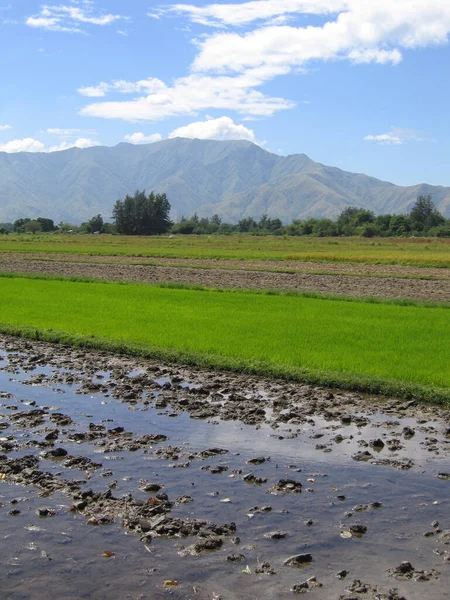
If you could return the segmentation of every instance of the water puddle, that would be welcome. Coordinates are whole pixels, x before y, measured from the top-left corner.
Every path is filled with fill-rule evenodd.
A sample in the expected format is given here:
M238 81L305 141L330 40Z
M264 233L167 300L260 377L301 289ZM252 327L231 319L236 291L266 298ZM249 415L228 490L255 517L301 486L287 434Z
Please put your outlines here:
M295 385L260 383L218 374L188 375L180 370L138 365L67 349L50 360L30 359L34 351L29 345L20 352L10 348L19 342L8 342L0 349L0 578L2 597L13 600L53 598L142 599L174 598L263 600L295 597L296 593L308 593L308 599L449 599L450 539L449 496L450 448L447 423L434 414L410 414L401 403L374 406L368 413L353 403L338 411L339 398L330 398L326 410L318 392L309 390L303 403L294 395Z

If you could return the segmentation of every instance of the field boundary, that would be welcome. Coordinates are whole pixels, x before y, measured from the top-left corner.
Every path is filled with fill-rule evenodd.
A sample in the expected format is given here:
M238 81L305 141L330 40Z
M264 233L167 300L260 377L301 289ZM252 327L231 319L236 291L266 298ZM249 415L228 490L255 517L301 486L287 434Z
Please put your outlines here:
M436 387L355 374L331 372L304 368L299 368L267 362L239 359L197 352L189 352L113 340L92 335L83 335L48 329L16 326L0 322L0 334L57 344L68 345L89 350L97 350L178 364L191 367L240 373L313 385L318 385L336 390L356 392L374 395L438 404L450 404L450 389Z

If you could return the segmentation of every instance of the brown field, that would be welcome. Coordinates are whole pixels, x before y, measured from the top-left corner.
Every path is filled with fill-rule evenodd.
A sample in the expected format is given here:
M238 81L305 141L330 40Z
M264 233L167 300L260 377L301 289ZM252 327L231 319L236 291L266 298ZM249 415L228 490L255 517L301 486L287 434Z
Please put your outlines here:
M336 295L393 299L407 299L444 302L450 301L450 268L429 268L401 265L383 265L328 263L308 263L281 261L225 261L209 259L131 259L127 257L93 257L74 255L54 255L50 257L42 255L11 254L2 254L0 265L2 271L74 277L90 277L104 280L140 282L149 284L166 282L246 289L273 289L322 293Z

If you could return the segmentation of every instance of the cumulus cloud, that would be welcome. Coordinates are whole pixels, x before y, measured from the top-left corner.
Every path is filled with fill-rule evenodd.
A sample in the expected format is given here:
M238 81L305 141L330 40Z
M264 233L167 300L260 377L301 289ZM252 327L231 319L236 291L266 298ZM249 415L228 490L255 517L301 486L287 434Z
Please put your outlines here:
M233 110L243 114L257 116L270 116L276 111L294 107L293 103L281 98L267 96L254 88L271 78L277 69L251 70L237 77L221 76L213 77L193 74L176 80L171 87L159 80L151 79L152 91L146 95L127 101L113 101L89 104L80 110L81 115L135 121L143 120L156 121L172 116L195 114L197 111L210 109ZM140 85L143 90L141 82L121 82L121 88L114 87L115 91L123 92L123 90ZM118 86L116 82L110 85ZM279 73L284 72L278 69Z
M169 138L182 137L189 138L224 140L247 140L252 142L256 142L254 131L240 124L236 124L230 117L223 116L223 117L190 123L189 125L177 128L169 134Z
M90 0L83 0L75 5L71 4L49 5L41 5L39 14L27 17L25 24L31 27L44 29L52 31L75 33L84 33L83 25L90 25L103 26L111 24L126 17L114 14L100 14L95 12L93 4Z
M72 148L76 148L83 149L87 148L101 145L99 142L88 138L78 138L73 141L64 140L60 144L50 147L48 151L53 152L65 150Z
M0 131L3 131L11 129L11 126L6 124L4 125L0 125Z
M32 138L28 138L12 140L8 142L0 144L0 152L12 153L23 152L52 152L64 150L75 147L81 149L100 145L100 142L87 138L82 138L80 137L73 141L65 140L61 141L58 145L51 146L48 148L40 141Z
M226 71L242 72L249 68L264 66L282 65L291 69L314 60L346 59L355 62L398 63L402 57L401 50L447 43L450 30L450 3L446 0L432 0L426 3L419 0L380 0L369 2L358 0L317 2L323 14L330 13L330 18L322 25L297 27L291 26L268 26L264 23L256 29L242 34L234 32L215 33L199 43L200 50L193 66L196 71ZM252 20L266 17L268 4L264 2L251 2L243 5L221 5L225 15L229 15L233 6L237 12L235 17L222 18L222 22L226 24L233 18L233 24L248 23L248 17L239 17L239 11L246 6L248 15L251 8ZM284 13L288 4L290 12L305 13L309 10L306 2L269 2L272 15Z
M345 60L355 64L397 65L402 61L404 52L416 48L448 43L450 31L450 2L446 0L331 0L255 0L251 2L197 5L193 4L176 4L166 9L153 11L150 16L160 18L171 14L184 15L191 21L214 27L213 31L192 40L198 50L188 74L169 84L154 78L132 82L122 81L104 82L91 86L78 88L79 93L90 98L102 98L109 94L136 94L132 100L116 99L91 103L80 110L82 115L130 121L148 120L155 121L173 116L194 115L206 110L235 111L246 117L272 116L277 111L293 108L297 103L284 98L272 97L258 89L276 77L307 70L311 62L338 60ZM316 16L313 26L297 20L296 25L286 23L287 19L308 16Z
M127 142L134 144L144 144L157 142L162 140L162 136L158 133L147 135L141 132L136 132L136 133L125 135L124 138Z
M12 140L6 143L0 144L0 152L12 153L21 152L40 152L44 151L44 144L35 139L29 138L20 139Z
M373 134L367 135L362 139L365 141L372 141L376 142L380 144L391 145L398 145L402 144L406 141L425 141L415 130L411 129L406 129L393 126L388 133L378 134Z

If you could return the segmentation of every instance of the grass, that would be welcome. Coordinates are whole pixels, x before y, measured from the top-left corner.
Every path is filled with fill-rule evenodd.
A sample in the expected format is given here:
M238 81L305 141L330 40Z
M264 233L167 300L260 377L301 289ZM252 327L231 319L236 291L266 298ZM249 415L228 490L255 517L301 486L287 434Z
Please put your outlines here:
M394 303L349 301L282 294L259 293L131 284L100 283L4 276L1 280L0 312L0 330L7 332L182 361L186 363L273 375L350 389L440 401L450 401L450 313L446 308Z
M0 235L0 252L7 252L112 256L187 258L233 260L280 260L318 262L335 262L373 264L398 264L428 267L450 267L450 239L414 238L378 238L374 239L356 238L327 238L255 236L244 235L222 236L168 236L142 237L120 236L48 235Z

